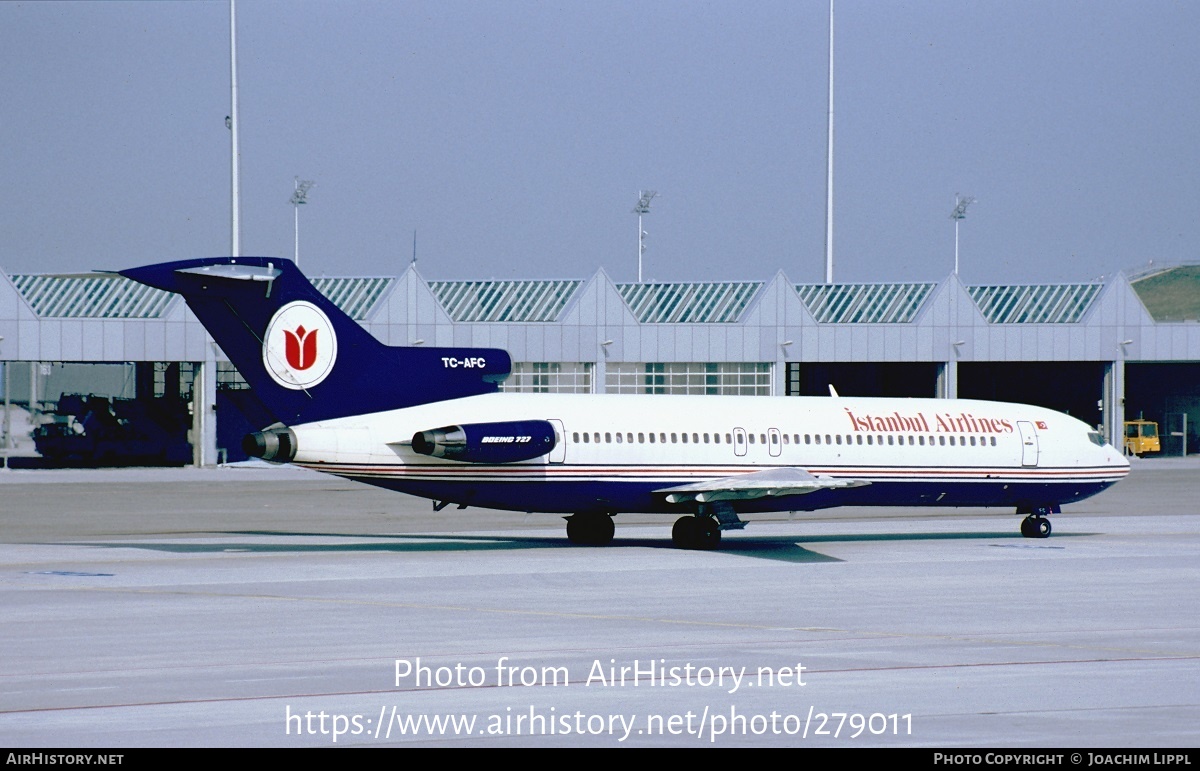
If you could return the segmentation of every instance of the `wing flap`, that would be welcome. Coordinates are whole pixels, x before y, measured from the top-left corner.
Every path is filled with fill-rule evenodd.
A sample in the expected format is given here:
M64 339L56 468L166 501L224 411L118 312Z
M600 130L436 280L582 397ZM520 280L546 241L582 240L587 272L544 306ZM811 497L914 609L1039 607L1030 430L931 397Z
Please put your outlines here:
M693 501L700 503L708 503L720 501L747 500L805 494L819 490L858 487L871 484L867 481L855 479L838 479L816 476L801 468L791 467L771 469L656 490L655 494L663 495L668 503L682 503Z

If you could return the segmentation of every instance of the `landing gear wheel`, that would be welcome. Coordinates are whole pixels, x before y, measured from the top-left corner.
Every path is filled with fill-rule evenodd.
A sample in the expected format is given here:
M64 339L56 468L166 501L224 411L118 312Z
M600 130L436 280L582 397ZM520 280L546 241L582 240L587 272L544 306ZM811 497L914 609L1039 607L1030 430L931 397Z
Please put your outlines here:
M1052 529L1050 521L1046 518L1041 516L1029 516L1022 520L1020 529L1023 536L1029 538L1047 538L1051 533Z
M710 517L701 517L697 519L696 533L697 539L694 548L702 550L711 550L716 549L720 542L721 538L721 533L718 522Z
M693 544L696 539L695 528L694 523L696 518L690 515L682 517L675 522L672 531L672 540L675 547L683 549L688 549L693 548Z
M567 537L571 543L579 545L602 546L610 544L615 532L615 524L611 516L603 513L580 513L567 518Z
M673 528L672 535L673 544L679 549L710 550L717 548L721 538L721 533L718 522L711 517L687 515L677 520Z

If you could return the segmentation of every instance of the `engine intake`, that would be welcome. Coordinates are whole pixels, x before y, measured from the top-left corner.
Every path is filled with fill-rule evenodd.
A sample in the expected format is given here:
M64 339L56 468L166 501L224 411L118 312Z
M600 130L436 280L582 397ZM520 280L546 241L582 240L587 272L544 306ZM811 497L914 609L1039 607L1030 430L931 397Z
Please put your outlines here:
M265 429L261 431L248 434L243 438L242 449L249 456L280 463L286 463L292 461L296 455L297 445L296 436L292 430L282 425L276 425Z
M419 432L413 435L412 447L415 452L424 455L471 463L510 463L523 461L546 455L554 449L556 442L554 427L546 420L528 420L447 426Z

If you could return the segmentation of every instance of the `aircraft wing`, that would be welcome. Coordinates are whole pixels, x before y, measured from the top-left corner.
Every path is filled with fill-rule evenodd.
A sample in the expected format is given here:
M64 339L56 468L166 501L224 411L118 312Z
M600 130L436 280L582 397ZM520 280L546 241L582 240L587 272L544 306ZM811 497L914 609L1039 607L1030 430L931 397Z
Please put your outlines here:
M824 489L860 487L871 483L863 480L818 477L801 468L791 467L771 469L656 490L656 494L664 495L668 503L680 503L692 501L703 503L719 501L750 500L761 498L805 494Z

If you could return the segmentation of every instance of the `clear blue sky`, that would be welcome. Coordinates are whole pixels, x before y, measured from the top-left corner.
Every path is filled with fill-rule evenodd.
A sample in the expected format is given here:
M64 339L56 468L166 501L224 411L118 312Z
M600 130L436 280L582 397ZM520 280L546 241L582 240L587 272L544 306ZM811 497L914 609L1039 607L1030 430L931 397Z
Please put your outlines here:
M419 269L428 278L585 278L601 266L618 282L636 278L636 217L631 211L641 187L660 191L647 220L646 278L662 280L769 279L779 268L798 283L823 280L824 240L827 2L751 2L297 1L243 0L238 7L243 254L292 255L293 208L288 202L296 175L318 182L301 214L301 266L311 274L376 275L403 271L417 230ZM1080 281L1154 261L1195 260L1200 229L1200 2L1085 0L922 1L838 0L836 7L835 279L842 281L939 280L952 270L954 193L977 197L961 229L962 277L966 283ZM227 2L8 2L0 2L0 183L0 268L11 273L108 269L229 252L229 11Z

